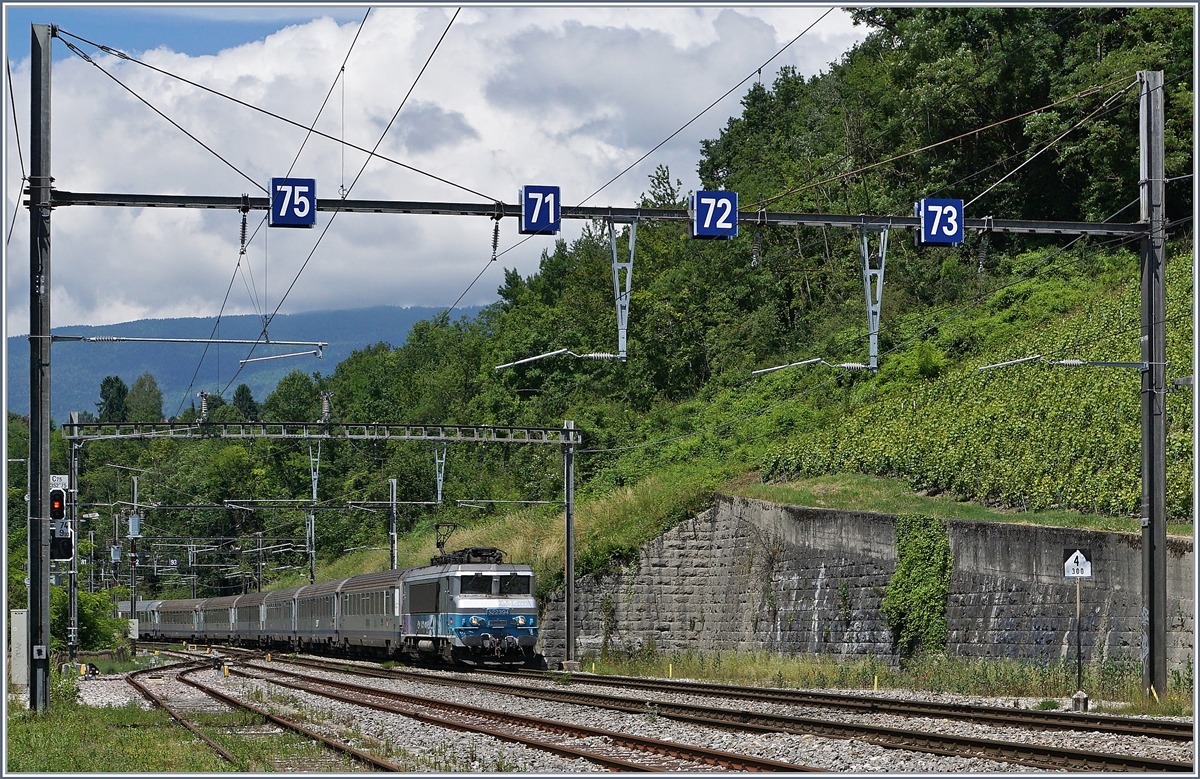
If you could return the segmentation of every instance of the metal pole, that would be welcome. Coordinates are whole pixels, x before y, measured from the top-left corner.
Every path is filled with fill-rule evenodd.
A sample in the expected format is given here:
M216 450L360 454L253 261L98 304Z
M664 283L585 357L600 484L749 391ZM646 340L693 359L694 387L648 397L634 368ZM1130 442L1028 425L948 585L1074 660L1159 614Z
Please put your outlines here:
M569 662L574 660L575 628L574 609L574 448L572 441L575 424L571 419L564 422L564 492L565 516L565 660Z
M1149 366L1142 374L1141 398L1142 446L1142 565L1143 569L1142 662L1144 693L1166 695L1166 607L1165 412L1166 382L1165 317L1164 129L1163 76L1162 71L1139 71L1140 111L1140 179L1141 221L1149 224L1149 234L1141 241L1141 358Z
M30 709L42 714L49 706L50 634L50 522L48 514L49 494L51 420L50 261L50 152L51 42L53 31L50 25L34 24L31 28L31 94L29 202L30 218L30 424L28 531L29 577L28 649Z
M888 227L863 227L861 234L861 254L863 262L863 277L868 319L869 341L869 358L868 367L874 372L878 367L878 341L880 314L888 239ZM873 255L870 250L870 236L873 232L878 233L878 252ZM872 259L877 260L877 266L872 265Z
M397 479L389 478L390 493L389 534L390 570L397 569L398 557L397 518Z
M78 458L79 442L71 442L69 452L70 456L69 477L71 496L70 506L71 514L70 518L72 531L72 557L70 563L68 592L69 596L68 651L70 660L73 664L77 660L78 640L78 559L79 521L78 508L79 500L78 477ZM77 422L78 412L71 412L70 416L71 422Z
M1077 675L1077 691L1082 691L1082 663L1081 640L1081 579L1076 577L1076 593L1077 597L1076 622Z
M140 533L140 526L137 535L133 532L132 517L137 516L140 525L140 516L138 505L138 476L132 476L132 492L133 512L131 516L131 525L129 535L131 546L129 569L130 567L130 583L131 619L137 620L137 538ZM131 644L131 653L136 655L136 639L132 639Z
M310 512L307 516L307 526L309 565L309 570L310 584L315 583L315 512Z
M94 593L94 572L96 565L96 557L94 543L94 531L89 531L90 558L89 563L89 593Z
M262 530L256 533L257 538L257 574L256 578L257 584L257 592L262 592L263 559L262 540Z

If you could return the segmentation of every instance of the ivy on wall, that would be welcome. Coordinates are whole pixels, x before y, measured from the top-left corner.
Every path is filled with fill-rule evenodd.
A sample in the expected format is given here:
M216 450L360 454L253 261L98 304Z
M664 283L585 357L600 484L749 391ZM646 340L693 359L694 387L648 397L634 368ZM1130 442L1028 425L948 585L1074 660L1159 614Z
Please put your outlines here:
M894 643L902 656L907 657L925 651L938 651L945 648L948 636L946 615L952 561L946 520L918 514L899 514L895 520L897 565L882 602L882 609L886 623L892 631Z

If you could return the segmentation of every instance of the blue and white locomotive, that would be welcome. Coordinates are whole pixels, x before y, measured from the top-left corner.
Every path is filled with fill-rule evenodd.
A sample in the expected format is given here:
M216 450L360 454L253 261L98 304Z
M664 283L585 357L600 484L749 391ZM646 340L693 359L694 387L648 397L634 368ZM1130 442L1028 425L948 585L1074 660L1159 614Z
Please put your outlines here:
M139 637L143 639L235 644L289 650L387 657L413 662L540 665L541 657L537 652L538 624L533 574L530 566L503 562L503 554L495 548L475 547L433 557L429 566L385 571L281 590L205 599L138 601ZM130 618L128 600L118 604L119 615Z

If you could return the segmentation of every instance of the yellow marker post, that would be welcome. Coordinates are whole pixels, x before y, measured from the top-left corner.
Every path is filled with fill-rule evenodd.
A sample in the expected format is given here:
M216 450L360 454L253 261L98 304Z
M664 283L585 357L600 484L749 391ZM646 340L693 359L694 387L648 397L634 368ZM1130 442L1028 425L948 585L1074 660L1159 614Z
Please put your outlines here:
M673 663L669 663L669 678L673 678Z
M81 677L86 676L86 664L81 663L79 666L79 674Z
M271 654L269 653L267 653L266 657L266 661L269 662L271 662Z
M874 691L878 693L878 676L877 673L874 677Z
M222 665L224 677L228 677L229 675L229 670L228 665Z

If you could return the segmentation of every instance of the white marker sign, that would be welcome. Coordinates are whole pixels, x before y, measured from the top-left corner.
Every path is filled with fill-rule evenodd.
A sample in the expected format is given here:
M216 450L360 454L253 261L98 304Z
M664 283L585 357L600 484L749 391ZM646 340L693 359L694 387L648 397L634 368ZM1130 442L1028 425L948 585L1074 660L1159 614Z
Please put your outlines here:
M1090 549L1064 548L1064 577L1069 578L1092 578L1092 566L1090 558Z

